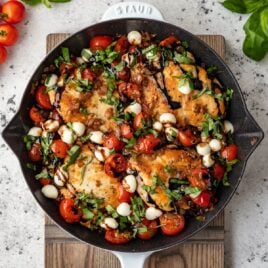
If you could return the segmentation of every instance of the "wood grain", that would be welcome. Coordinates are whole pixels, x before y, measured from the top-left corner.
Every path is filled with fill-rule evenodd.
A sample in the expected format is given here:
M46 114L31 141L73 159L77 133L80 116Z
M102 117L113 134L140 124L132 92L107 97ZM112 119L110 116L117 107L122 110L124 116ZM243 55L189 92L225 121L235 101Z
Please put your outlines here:
M153 254L146 262L145 268L205 268L224 268L224 213L222 213L204 230L200 232L182 245L176 246ZM120 264L116 257L110 253L92 246L89 246L77 240L55 225L52 220L45 216L45 268L120 268ZM224 59L225 54L225 44L224 37L220 35L199 35L200 38L207 43ZM69 34L63 33L47 35L47 53L55 47L59 43L69 36Z

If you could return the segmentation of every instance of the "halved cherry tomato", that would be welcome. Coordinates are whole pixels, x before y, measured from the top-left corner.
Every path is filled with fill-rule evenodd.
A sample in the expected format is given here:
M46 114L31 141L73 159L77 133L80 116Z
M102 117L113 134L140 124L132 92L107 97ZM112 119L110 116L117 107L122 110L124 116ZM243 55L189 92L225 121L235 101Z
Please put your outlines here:
M124 35L120 37L117 41L115 45L114 50L121 53L125 53L127 50L129 45L127 37Z
M229 145L222 150L221 155L221 156L229 161L235 160L237 157L238 150L238 146L234 144L231 144Z
M140 239L144 240L148 240L152 238L157 232L158 231L157 227L158 225L156 220L152 220L152 221L146 219L142 219L144 220L139 224L137 226L138 230L137 235ZM147 230L145 231L139 230L143 227L147 227Z
M39 109L33 106L30 110L29 113L29 115L32 121L36 123L40 123L45 121L45 119Z
M7 50L4 48L6 47L0 46L0 64L4 63L6 61L7 55Z
M64 199L60 202L59 209L60 213L66 222L70 223L74 223L79 222L82 215L82 214L81 210L77 207L76 208L75 203L73 199Z
M116 174L124 171L127 169L127 165L128 165L127 161L123 155L117 153L110 155L105 161L104 165L104 169L107 175L114 177L116 176Z
M120 184L119 189L119 198L118 198L121 203L123 202L130 203L131 199L132 196L133 198L134 193L131 193L125 190L122 184L121 186Z
M67 151L68 153L69 148L68 144L67 144L60 139L56 139L58 140L54 140L51 146L52 153L53 152L56 156L56 157L64 159L67 155Z
M222 180L222 177L223 179L225 173L225 169L221 164L217 163L214 166L213 170L214 174L214 176L218 181Z
M170 213L165 213L160 216L160 223L162 232L167 235L175 235L179 233L184 229L185 225L185 220L183 215Z
M142 128L144 123L145 118L142 112L138 113L140 114L135 115L134 119L133 124L134 129Z
M131 45L128 50L128 51L130 54L134 54L134 53L138 52L137 46L133 45Z
M189 147L192 146L198 142L198 140L196 136L192 133L191 129L187 128L188 129L179 129L178 136L178 138L180 142L183 146Z
M48 178L42 178L38 180L40 184L44 186L50 184L52 184L52 180Z
M31 161L36 162L40 161L42 160L41 151L41 145L37 143L34 143L32 146L32 147L29 152L28 155L31 160Z
M121 71L117 71L117 73L116 73L118 78L123 81L128 81L130 76L130 71L128 67L126 67L122 70Z
M120 127L121 133L122 136L127 139L131 139L133 136L133 131L130 126L131 125L126 124L122 124Z
M120 82L118 85L118 90L120 94L125 96L129 98L130 99L140 102L141 94L141 92L139 86L135 83Z
M190 175L188 179L189 181L191 186L193 187L197 187L201 189L202 190L206 189L206 185L207 186L205 181L206 177L208 174L208 170L206 169L201 169L197 168L199 169L193 169L191 177Z
M20 22L24 19L25 13L25 9L24 5L20 2L18 1L14 1L10 0L12 1L5 2L2 7L2 12L1 10L0 18L2 18L7 22L13 24L15 24Z
M93 82L96 77L94 73L88 68L86 68L82 70L82 78L85 79L89 80L89 81Z
M208 191L204 191L200 193L197 197L193 198L192 199L193 202L201 207L206 208L208 208L209 207L211 203L210 202L212 194Z
M112 133L110 134L106 136L105 136L103 145L105 145L103 146L109 149L113 149L117 152L121 151L123 149L124 145L124 143L120 140L119 140L115 134Z
M50 110L51 108L52 110L52 105L51 105L48 93L46 91L46 87L44 85L40 85L42 86L39 86L36 92L35 99L36 97L36 101L42 108Z
M19 34L16 28L13 26L7 23L3 23L5 24L0 24L0 45L7 46L11 46L16 43L16 42L18 38Z
M119 230L115 230L107 229L105 233L105 239L109 242L113 244L125 244L129 242L132 238L131 233L126 231L122 232L118 231Z
M99 50L103 50L107 48L112 42L112 38L111 36L107 36L103 35L104 36L96 36L90 39L90 44L89 42L90 49L92 49L94 51Z
M172 44L177 42L178 40L178 38L176 36L172 35L162 40L159 44L161 46L167 47L168 46L172 45Z
M148 154L152 153L155 147L159 144L161 140L153 135L154 134L149 134L143 137L140 137L137 141L136 145L134 147L135 150L141 153Z

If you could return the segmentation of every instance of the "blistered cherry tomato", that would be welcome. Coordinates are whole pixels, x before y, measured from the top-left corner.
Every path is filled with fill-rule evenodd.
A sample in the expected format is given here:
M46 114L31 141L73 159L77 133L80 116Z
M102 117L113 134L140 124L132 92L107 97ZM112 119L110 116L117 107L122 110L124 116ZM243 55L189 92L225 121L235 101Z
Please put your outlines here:
M54 153L56 157L64 159L67 155L67 151L68 153L69 148L68 144L67 144L60 139L56 139L58 140L54 140L51 146L51 149L53 153Z
M117 41L115 45L114 50L121 53L121 54L126 52L128 48L129 45L127 37L124 35L120 37Z
M92 83L96 77L94 73L88 68L86 68L82 70L82 79L91 81Z
M4 63L6 61L7 55L7 50L4 48L6 47L0 46L0 64Z
M124 146L124 143L120 140L119 140L115 134L112 133L110 134L106 136L105 136L103 145L105 145L103 146L109 149L113 149L118 152L122 150Z
M225 173L225 169L221 164L217 163L216 163L213 168L214 177L219 181L223 179L221 178L223 178Z
M11 1L13 0L6 2L5 2L2 7L1 14L2 12L2 17L5 21L9 23L14 24L21 22L24 19L25 15L25 8L23 4L21 2L17 1Z
M209 207L211 203L210 202L212 194L208 191L204 191L200 193L197 197L193 198L192 199L193 202L201 207L206 208L208 208Z
M162 232L166 235L175 235L179 233L184 229L185 225L185 220L183 215L170 213L166 213L160 216L160 223Z
M124 81L128 81L130 77L130 72L129 68L125 67L123 70L119 71L116 72L117 77L121 80Z
M238 150L238 146L234 144L231 144L229 145L222 150L221 155L221 156L229 161L235 160L237 157Z
M44 85L40 85L42 86L39 86L36 92L35 99L36 97L36 101L42 108L50 110L51 108L52 110L52 105L51 105L48 93L45 91L47 90L45 86Z
M130 126L131 125L126 124L122 124L120 127L121 133L122 136L127 139L131 139L133 136L133 131Z
M77 207L76 208L75 203L73 199L64 199L60 201L59 209L60 213L66 222L70 223L74 223L79 222L82 215L82 214L81 210Z
M135 83L120 82L118 85L118 90L120 94L125 96L132 100L134 100L139 102L141 97L141 92L139 86Z
M2 23L4 24L0 24L0 45L7 46L11 46L16 43L18 38L19 34L16 28L13 26L7 23Z
M30 110L29 113L29 115L32 121L36 123L40 123L45 121L45 119L42 114L40 110L37 108L33 106Z
M52 184L52 180L48 178L42 178L38 180L40 184L44 186L50 184Z
M139 114L135 115L134 119L133 124L134 129L142 128L145 120L145 117L141 111Z
M178 136L178 138L180 142L183 146L189 147L192 146L198 142L198 140L196 136L192 133L191 129L187 128L188 129L179 129Z
M129 242L132 238L131 233L126 231L122 232L118 231L119 230L115 230L107 229L105 233L105 239L109 242L113 244L125 244Z
M162 46L166 47L172 45L172 44L177 42L178 40L178 38L173 35L172 35L168 37L163 40L158 44L161 46Z
M191 186L193 187L197 187L203 190L206 189L206 185L207 187L205 180L208 175L208 171L209 170L205 169L198 168L193 170L191 176L190 175L188 179L189 181Z
M103 50L107 48L112 42L112 38L111 36L107 36L103 35L105 36L96 36L90 39L90 45L89 43L90 49L92 49L94 51L99 50Z
M158 224L156 220L152 220L152 221L146 219L142 219L144 220L139 224L137 226L138 230L137 235L140 239L144 240L148 240L152 238L157 232L158 230L157 228ZM147 228L147 230L142 230L143 227Z
M123 155L117 153L110 155L105 161L104 165L104 169L107 175L114 177L117 175L115 174L125 171L127 168L127 161Z
M119 189L119 202L123 202L130 203L131 201L132 196L133 198L134 193L131 193L125 190L122 184L121 186L120 184Z
M29 157L32 160L30 161L37 162L42 160L41 151L41 145L37 143L34 143L32 146L32 147L28 153Z
M140 137L137 141L137 142L134 147L135 150L141 153L148 154L152 153L155 147L159 144L161 140L153 135L154 134L149 134L143 137Z

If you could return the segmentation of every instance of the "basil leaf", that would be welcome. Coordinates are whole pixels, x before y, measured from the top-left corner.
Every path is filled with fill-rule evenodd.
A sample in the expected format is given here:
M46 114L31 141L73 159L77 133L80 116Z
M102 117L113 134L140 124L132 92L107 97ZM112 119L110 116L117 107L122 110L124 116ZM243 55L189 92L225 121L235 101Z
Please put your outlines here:
M73 145L75 146L72 146L70 150L69 149L68 154L70 157L66 165L63 167L64 171L67 171L68 167L73 164L79 155L81 151L79 146L77 145Z
M226 0L222 3L223 5L223 6L233 12L240 13L244 14L253 12L255 11L264 5L267 4L267 0Z
M181 54L176 52L174 54L174 60L179 63L182 64L191 64L195 62L194 59L190 58L187 54L187 51L185 54L185 52Z
M63 59L64 57L65 62L70 62L70 53L68 48L67 47L63 47L61 48Z
M83 216L84 219L89 220L93 219L94 215L93 211L92 213L88 208L82 208Z

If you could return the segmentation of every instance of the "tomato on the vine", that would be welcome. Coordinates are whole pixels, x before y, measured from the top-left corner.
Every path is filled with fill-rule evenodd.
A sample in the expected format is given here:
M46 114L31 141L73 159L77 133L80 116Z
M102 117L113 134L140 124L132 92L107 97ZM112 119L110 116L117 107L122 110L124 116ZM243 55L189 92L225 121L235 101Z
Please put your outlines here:
M13 26L7 23L2 23L4 24L0 24L0 45L5 46L10 46L14 45L17 41L19 34L16 28Z
M11 0L7 2L5 2L2 6L2 10L0 9L1 10L0 17L1 18L7 22L13 24L19 23L24 19L25 15L25 9L24 5L21 2L17 1Z

